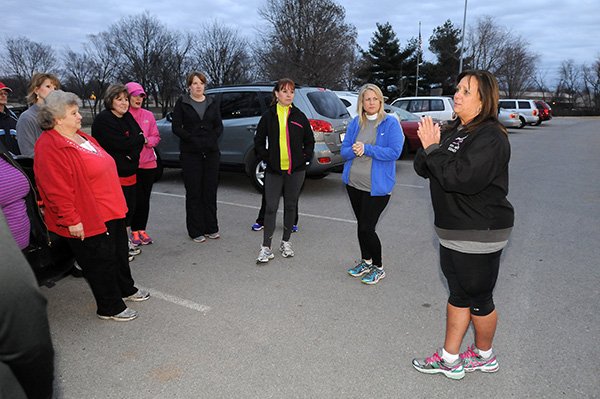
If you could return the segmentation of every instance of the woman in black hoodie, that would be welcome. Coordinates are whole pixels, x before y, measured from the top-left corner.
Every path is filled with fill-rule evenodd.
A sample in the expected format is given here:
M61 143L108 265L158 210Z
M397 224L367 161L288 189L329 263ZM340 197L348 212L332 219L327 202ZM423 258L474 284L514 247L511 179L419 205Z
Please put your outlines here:
M498 362L492 348L497 322L497 314L492 296L498 273L501 254L508 241L514 223L514 211L506 197L508 193L508 167L510 156L510 146L506 130L497 120L499 92L496 79L488 71L466 71L459 75L454 101L457 119L442 131L428 116L419 123L418 135L423 145L415 157L414 168L419 175L429 179L435 218L434 224L440 243L440 259L442 271L447 280L450 293L447 305L447 319L444 346L430 357L413 360L413 366L420 372L431 374L441 373L452 379L462 379L466 372L478 370L490 373L498 370ZM460 354L460 347L469 324L473 322L475 342Z
M204 92L207 80L205 75L199 72L191 72L186 79L189 89L189 94L185 94L176 101L172 116L172 129L174 134L180 138L180 157L186 192L186 223L189 236L196 242L205 242L206 238L215 239L220 238L217 216L217 194L220 153L218 145L218 140L223 130L223 126L219 106L212 97L205 96Z
M264 222L263 242L257 260L258 264L267 262L274 257L271 246L277 210L282 192L284 199L284 230L282 239L279 249L283 257L292 257L294 253L289 242L296 216L298 198L305 176L306 165L312 159L314 148L314 136L309 122L305 114L293 105L295 85L291 79L284 78L278 81L273 89L274 100L271 106L262 116L259 122L254 140L256 153L259 158L266 163L265 184L265 191L264 195L266 203Z

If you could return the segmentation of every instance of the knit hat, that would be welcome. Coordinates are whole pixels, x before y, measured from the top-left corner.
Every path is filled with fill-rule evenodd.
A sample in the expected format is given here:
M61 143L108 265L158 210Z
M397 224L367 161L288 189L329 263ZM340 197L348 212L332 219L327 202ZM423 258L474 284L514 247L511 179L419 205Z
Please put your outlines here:
M129 94L132 96L139 96L146 97L146 94L143 88L139 83L135 82L130 82L125 85Z
M12 92L12 89L8 87L2 82L0 82L0 90L5 90L11 92Z

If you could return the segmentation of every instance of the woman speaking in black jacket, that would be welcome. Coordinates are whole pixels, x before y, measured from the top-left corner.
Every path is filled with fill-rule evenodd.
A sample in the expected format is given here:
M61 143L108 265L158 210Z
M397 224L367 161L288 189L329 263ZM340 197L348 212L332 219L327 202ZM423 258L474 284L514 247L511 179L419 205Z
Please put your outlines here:
M498 275L501 253L507 242L513 226L514 216L513 208L506 197L508 193L508 167L510 156L510 147L506 130L497 120L499 91L496 79L488 71L466 71L459 75L454 101L457 119L443 131L426 116L419 124L418 135L423 145L415 157L414 166L418 175L429 179L435 219L435 229L439 238L441 269L447 280L450 293L447 303L447 319L444 346L430 357L413 360L413 366L420 372L431 374L441 373L452 379L461 379L466 372L478 370L490 373L498 370L498 363L492 345L497 323L497 314L492 294ZM475 343L459 354L461 343L470 323L473 323Z
M204 93L207 79L205 75L199 72L191 72L187 78L189 92L178 99L173 110L172 123L172 132L180 138L180 157L186 192L186 223L189 236L197 243L205 242L206 238L215 239L220 237L217 218L217 194L220 153L218 145L218 140L223 130L223 126L218 104L210 97L206 97Z
M294 98L295 84L291 79L284 78L279 80L274 87L274 101L270 108L263 114L258 125L254 141L257 156L266 163L265 184L265 199L266 203L263 242L256 263L265 263L274 257L271 246L275 225L276 214L282 192L284 199L284 227L283 236L279 249L283 257L295 256L289 241L296 216L297 205L301 187L304 181L306 165L312 159L314 148L314 136L308 120L304 113L292 104Z

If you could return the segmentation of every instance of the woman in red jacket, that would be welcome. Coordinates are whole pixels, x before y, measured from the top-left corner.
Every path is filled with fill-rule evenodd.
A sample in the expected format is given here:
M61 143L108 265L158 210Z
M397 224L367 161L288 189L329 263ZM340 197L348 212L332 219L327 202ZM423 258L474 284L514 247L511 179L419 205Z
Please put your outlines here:
M124 220L127 209L113 158L101 147L95 139L80 130L82 118L78 111L78 96L58 90L48 95L39 115L43 133L36 143L34 171L39 191L45 206L44 217L49 230L66 238L91 288L97 304L97 316L104 320L127 321L137 318L137 312L127 307L123 301L143 301L149 298L149 293L135 288L128 261L128 239Z

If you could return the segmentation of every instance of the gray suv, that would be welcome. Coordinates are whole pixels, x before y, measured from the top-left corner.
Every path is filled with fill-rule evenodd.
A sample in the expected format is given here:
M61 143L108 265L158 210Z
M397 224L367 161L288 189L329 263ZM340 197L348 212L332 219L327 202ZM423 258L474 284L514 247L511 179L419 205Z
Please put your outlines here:
M214 98L219 103L224 126L224 130L219 140L219 146L221 153L221 168L231 168L243 170L247 173L258 190L263 190L265 165L256 158L254 151L254 135L261 116L268 108L273 98L272 92L274 84L254 84L250 85L226 86L207 89L205 94ZM321 88L296 86L294 101L294 105L304 112L310 122L315 138L314 156L307 169L307 177L318 178L325 176L331 169L344 163L340 153L341 143L351 116L342 102L332 91ZM157 152L163 166L179 167L179 138L172 133L171 124L171 114L157 122L161 137Z

